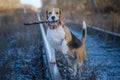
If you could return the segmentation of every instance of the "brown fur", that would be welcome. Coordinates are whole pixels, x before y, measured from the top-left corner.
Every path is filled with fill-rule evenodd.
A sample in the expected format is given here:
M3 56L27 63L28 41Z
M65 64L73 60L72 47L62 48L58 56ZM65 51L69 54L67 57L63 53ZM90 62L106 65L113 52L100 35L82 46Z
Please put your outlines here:
M61 9L58 8L54 8L57 13L58 13L57 16L59 16L60 20L63 21L64 19L64 17ZM51 14L49 13L51 13L53 8L50 8L46 10L46 16L47 20L48 18Z
M69 53L74 53L74 51L77 55L77 57L78 61L82 62L85 58L86 56L86 52L84 42L85 42L85 38L83 37L81 40L82 44L83 45L76 49L69 49ZM64 29L65 33L65 38L68 43L72 40L72 38L71 33L67 27L62 28Z

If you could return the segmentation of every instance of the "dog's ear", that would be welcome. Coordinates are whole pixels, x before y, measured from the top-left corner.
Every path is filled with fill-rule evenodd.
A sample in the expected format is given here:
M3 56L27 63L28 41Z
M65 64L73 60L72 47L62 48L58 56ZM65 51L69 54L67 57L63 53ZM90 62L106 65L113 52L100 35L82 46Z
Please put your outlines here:
M63 13L61 9L59 9L60 13L60 20L63 21L64 21L65 18L64 17Z
M46 19L48 19L48 9L47 11L46 9L45 14Z

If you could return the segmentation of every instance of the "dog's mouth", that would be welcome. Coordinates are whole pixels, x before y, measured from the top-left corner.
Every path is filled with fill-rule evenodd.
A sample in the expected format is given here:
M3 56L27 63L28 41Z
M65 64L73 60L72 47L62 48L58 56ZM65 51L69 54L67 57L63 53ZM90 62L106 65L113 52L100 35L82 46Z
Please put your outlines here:
M49 25L52 26L59 24L61 22L58 20L52 20L54 21L49 21Z
M49 23L48 24L51 29L55 29L60 25L60 21L58 20L54 21L49 21Z

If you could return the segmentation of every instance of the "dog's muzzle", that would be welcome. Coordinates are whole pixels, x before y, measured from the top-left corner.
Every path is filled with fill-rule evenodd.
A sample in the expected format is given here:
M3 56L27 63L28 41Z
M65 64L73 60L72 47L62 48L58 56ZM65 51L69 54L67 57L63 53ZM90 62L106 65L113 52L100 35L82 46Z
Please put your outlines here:
M50 29L55 29L59 27L60 23L60 21L58 20L54 21L50 21L48 24Z

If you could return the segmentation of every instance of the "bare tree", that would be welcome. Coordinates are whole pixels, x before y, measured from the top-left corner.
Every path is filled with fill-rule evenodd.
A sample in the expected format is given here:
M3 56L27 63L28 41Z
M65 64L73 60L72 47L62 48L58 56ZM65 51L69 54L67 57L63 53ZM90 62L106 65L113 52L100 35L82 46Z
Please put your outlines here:
M100 13L100 12L97 5L96 0L90 0L91 7L96 13Z

